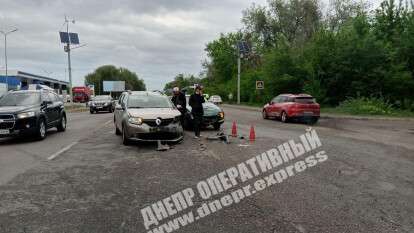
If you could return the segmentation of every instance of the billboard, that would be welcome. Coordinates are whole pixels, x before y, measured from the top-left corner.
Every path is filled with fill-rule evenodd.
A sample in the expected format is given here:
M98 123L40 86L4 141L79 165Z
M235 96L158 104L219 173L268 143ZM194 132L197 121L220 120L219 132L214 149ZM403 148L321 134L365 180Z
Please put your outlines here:
M125 81L103 81L103 91L106 92L121 92L125 91Z

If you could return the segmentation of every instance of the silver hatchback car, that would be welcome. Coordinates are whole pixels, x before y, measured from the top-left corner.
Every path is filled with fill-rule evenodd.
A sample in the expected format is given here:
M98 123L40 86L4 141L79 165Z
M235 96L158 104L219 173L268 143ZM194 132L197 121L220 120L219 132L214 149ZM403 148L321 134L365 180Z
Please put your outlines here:
M180 121L180 113L175 107L168 97L155 92L140 91L138 92L124 92L121 96L115 107L114 119L116 135L122 135L124 145L127 145L132 141L151 141L174 142L182 141L184 133Z

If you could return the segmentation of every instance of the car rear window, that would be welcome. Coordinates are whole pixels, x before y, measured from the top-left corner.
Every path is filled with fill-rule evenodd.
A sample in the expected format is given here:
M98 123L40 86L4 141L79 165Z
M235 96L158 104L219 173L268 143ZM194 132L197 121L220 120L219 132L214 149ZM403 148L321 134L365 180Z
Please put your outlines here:
M296 97L294 101L294 102L298 103L307 104L311 104L316 102L314 98L312 97Z

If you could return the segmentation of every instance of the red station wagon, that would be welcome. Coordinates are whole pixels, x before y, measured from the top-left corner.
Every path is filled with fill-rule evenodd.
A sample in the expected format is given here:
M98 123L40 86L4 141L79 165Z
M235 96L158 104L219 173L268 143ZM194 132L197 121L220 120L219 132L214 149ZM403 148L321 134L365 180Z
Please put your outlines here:
M305 94L300 94L296 95L292 94L283 94L276 97L271 101L263 107L263 118L267 119L271 117L278 118L283 122L287 122L292 119L302 120L307 121L311 123L316 123L320 116L320 106L315 100L312 96Z

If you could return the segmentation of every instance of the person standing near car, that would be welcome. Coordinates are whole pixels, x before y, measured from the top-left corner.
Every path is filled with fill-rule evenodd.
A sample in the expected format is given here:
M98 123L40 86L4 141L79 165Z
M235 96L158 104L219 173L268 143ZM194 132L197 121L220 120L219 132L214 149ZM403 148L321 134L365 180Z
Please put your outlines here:
M192 108L191 113L193 117L193 125L195 134L195 138L198 139L200 136L200 131L202 120L204 113L202 104L205 102L204 96L202 94L202 87L200 86L196 86L195 91L195 93L191 95L189 100L189 104Z
M184 93L182 93L178 87L174 87L173 90L173 94L172 101L173 103L181 113L181 117L180 119L182 126L184 122L184 118L186 111L186 106L187 102Z

